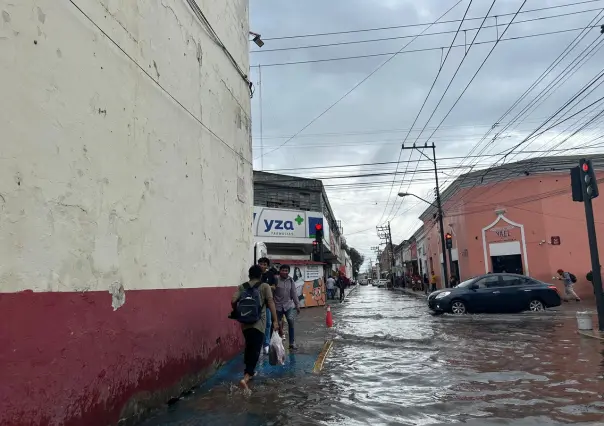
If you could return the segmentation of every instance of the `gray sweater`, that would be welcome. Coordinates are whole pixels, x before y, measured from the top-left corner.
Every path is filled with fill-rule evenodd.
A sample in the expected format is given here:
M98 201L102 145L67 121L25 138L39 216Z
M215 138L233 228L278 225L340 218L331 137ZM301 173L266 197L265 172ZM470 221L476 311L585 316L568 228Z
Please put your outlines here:
M278 276L273 298L275 303L276 311L281 312L285 312L293 308L299 308L299 302L295 284L291 277L286 278L285 280Z

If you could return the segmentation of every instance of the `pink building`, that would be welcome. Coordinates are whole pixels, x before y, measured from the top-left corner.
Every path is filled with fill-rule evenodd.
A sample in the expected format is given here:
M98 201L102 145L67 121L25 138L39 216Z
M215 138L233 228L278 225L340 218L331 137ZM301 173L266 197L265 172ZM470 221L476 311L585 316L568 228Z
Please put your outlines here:
M543 281L556 283L562 289L562 282L552 279L560 268L574 273L578 280L575 290L580 296L588 299L594 297L592 285L585 277L591 269L590 258L583 203L572 202L569 169L579 164L580 156L568 156L525 160L491 169L473 172L461 176L442 192L445 231L453 234L453 247L448 269L450 275L452 268L462 280L489 272L505 272L526 274ZM442 254L436 208L431 206L420 217L424 223L425 239L424 244L428 269L435 271L442 286ZM600 253L604 253L604 196L593 200ZM592 160L596 170L604 170L604 155L593 155Z

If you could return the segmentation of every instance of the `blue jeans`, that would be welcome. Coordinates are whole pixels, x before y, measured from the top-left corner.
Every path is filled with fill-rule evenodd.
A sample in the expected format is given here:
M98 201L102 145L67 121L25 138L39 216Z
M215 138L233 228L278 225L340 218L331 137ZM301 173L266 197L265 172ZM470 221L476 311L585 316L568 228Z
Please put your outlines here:
M264 347L268 347L270 343L271 334L272 330L272 315L270 309L266 308L266 325L264 337Z
M291 308L285 312L279 311L277 313L279 323L281 323L284 314L288 323L288 328L289 342L290 346L294 344L295 340L294 335L294 331L295 309Z

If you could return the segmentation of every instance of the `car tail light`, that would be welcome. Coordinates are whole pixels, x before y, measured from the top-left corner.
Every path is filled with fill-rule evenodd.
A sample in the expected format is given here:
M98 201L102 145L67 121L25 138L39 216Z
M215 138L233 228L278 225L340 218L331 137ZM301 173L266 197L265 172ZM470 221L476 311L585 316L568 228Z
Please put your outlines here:
M548 288L553 290L557 292L558 294L559 292L557 287L553 285L549 285Z

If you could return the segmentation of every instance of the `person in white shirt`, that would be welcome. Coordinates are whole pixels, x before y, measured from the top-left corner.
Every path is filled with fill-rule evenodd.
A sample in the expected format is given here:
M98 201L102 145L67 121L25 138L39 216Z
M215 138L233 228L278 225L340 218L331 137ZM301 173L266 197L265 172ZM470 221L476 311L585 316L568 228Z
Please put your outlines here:
M335 279L331 276L330 275L327 279L326 283L327 291L327 299L331 299L335 298Z

